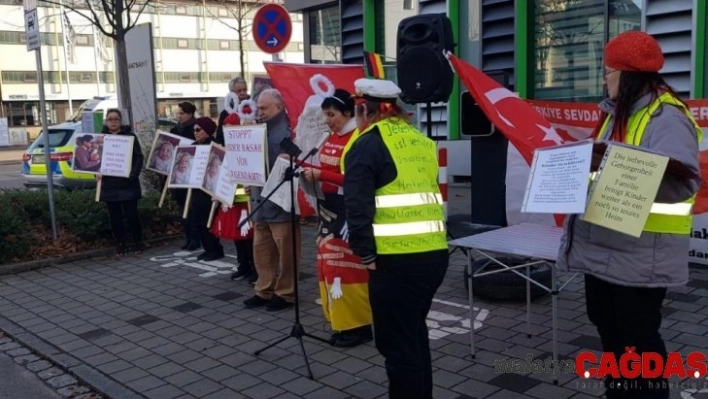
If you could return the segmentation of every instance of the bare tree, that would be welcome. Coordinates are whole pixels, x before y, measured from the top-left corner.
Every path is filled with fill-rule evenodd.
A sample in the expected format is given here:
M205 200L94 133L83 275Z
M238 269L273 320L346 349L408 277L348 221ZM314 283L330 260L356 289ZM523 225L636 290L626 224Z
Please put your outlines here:
M128 67L125 37L128 32L136 26L140 16L153 1L145 0L40 0L40 3L60 5L82 16L99 30L105 36L113 39L116 50L116 70L120 107L127 111L130 123L133 123L130 90L128 79Z

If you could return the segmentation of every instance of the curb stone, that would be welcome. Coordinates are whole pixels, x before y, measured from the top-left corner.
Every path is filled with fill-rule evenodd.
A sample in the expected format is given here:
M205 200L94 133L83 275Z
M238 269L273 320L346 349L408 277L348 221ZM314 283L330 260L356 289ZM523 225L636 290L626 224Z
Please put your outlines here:
M8 349L2 351L17 363L25 366L27 370L38 376L49 387L63 397L75 397L80 394L82 399L124 398L128 399L144 397L92 368L85 365L77 359L56 347L37 337L0 315L0 343ZM21 361L29 355L10 356L10 353L19 349L25 349L38 358L28 363Z
M38 269L50 266L59 265L92 258L105 257L114 252L114 248L101 248L98 249L75 253L62 257L47 258L25 262L5 265L0 265L0 276L10 274L14 274ZM180 234L171 236L154 239L145 241L148 245L154 245L168 243L179 238Z
M109 398L98 389L87 384L79 377L79 381L75 378L75 374L71 370L67 370L47 359L41 351L35 348L31 350L27 348L29 345L21 340L10 334L2 332L4 327L10 322L0 316L0 342L6 348L12 348L1 351L9 357L17 364L21 366L36 376L47 386L61 397L75 397L81 394L83 399L96 399ZM18 334L23 335L28 336L27 332ZM16 354L26 352L31 354Z

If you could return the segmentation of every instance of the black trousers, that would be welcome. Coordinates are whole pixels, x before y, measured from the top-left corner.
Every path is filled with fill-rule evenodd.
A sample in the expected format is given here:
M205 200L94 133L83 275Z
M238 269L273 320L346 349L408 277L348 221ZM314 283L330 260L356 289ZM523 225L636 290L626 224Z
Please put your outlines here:
M199 190L194 190L192 194L192 199L189 212L189 220L190 228L197 232L203 248L207 253L223 253L223 248L218 237L214 236L207 227L208 219L210 214L212 203L211 197Z
M239 271L252 272L255 270L254 266L253 243L253 238L242 240L235 240L234 242L237 252L237 259L239 266Z
M125 245L126 230L123 222L127 222L128 228L134 243L138 244L143 242L142 227L139 217L137 200L129 201L107 201L106 204L113 235L117 245Z
M586 274L585 279L586 303L588 318L597 327L604 351L614 353L618 360L625 351L625 347L636 347L636 353L651 352L659 353L666 360L667 350L659 332L662 318L661 311L662 304L667 292L667 288L641 288L616 285ZM605 381L607 399L627 398L658 399L669 399L669 390L665 379L639 379L634 380L616 379L609 377ZM637 389L632 387L642 387Z
M181 222L186 241L200 242L200 232L198 226L194 226L190 223L190 219L189 217L185 219L181 217ZM188 189L172 189L172 196L175 200L178 205L180 216L183 215L184 210L186 203Z
M430 257L423 254L390 257L386 256L379 256L376 261L376 270L370 271L369 294L373 317L374 334L376 347L385 359L385 365L389 382L389 399L433 399L432 365L426 320L434 295L444 278L448 264L448 251L428 253L436 255Z

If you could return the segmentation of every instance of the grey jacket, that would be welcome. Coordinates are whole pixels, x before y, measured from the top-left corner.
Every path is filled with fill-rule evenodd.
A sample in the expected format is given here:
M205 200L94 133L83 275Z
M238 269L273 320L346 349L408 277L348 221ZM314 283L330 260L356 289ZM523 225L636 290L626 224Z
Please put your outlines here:
M268 154L269 171L273 168L274 164L281 153L280 144L283 139L287 137L291 137L291 131L286 112L282 111L281 113L266 121L267 128ZM269 200L265 200L261 195L262 187L251 187L250 192L250 198L254 210L261 202L266 201L260 208L253 213L251 221L256 222L268 223L291 222L291 217L290 213L285 211L277 205Z
M587 273L606 281L621 285L641 287L665 287L686 285L688 279L688 269L689 235L660 234L643 232L639 239L634 237L582 221L576 214L566 220L556 267L567 271ZM663 104L651 118L639 146L678 160L699 176L698 146L695 128L691 122L679 108ZM686 200L696 193L700 184L700 178L685 179L668 173L663 178L655 202L676 203ZM633 113L649 104L653 98L651 93L637 100L632 109ZM601 109L612 116L615 104L607 100L599 105ZM607 137L612 128L611 122L602 137Z

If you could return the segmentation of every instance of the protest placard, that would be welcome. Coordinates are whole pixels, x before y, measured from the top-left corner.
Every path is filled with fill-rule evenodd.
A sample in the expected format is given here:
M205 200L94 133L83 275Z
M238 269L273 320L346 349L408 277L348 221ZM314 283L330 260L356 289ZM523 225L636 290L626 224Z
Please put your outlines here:
M277 205L287 212L291 212L291 182L287 181L278 187L278 185L283 179L285 172L290 166L288 160L279 157L276 161L269 175L261 194L263 198L270 196L269 200ZM292 179L292 184L294 184L294 192L297 193L299 182L297 178ZM299 205L296 197L295 199L295 206L296 214L300 214Z
M236 189L236 183L232 182L229 176L229 172L226 166L226 152L223 146L212 143L210 149L206 170L201 187L203 191L227 205L232 205Z
M189 145L187 146L180 146L176 148L172 169L168 181L169 188L201 188L209 158L210 146L202 145Z
M608 148L604 159L592 184L587 207L582 219L588 222L616 231L636 237L640 236L645 225L669 161L668 157L648 152L638 147L610 144Z
M254 125L224 126L224 134L226 153L226 162L228 166L229 176L234 183L242 184L248 186L265 186L268 177L267 164L268 160L266 124Z
M194 141L180 136L169 133L163 131L157 130L148 159L146 169L148 169L163 175L169 175L172 169L172 163L177 146L182 146L189 145Z
M128 177L131 171L134 140L134 136L92 133L76 133L72 139L75 144L75 148L72 160L72 170L79 173L97 174L109 176Z
M585 211L593 150L593 141L583 141L570 144L551 147L540 148L535 151L530 174L522 206L522 212L529 213L580 214Z

